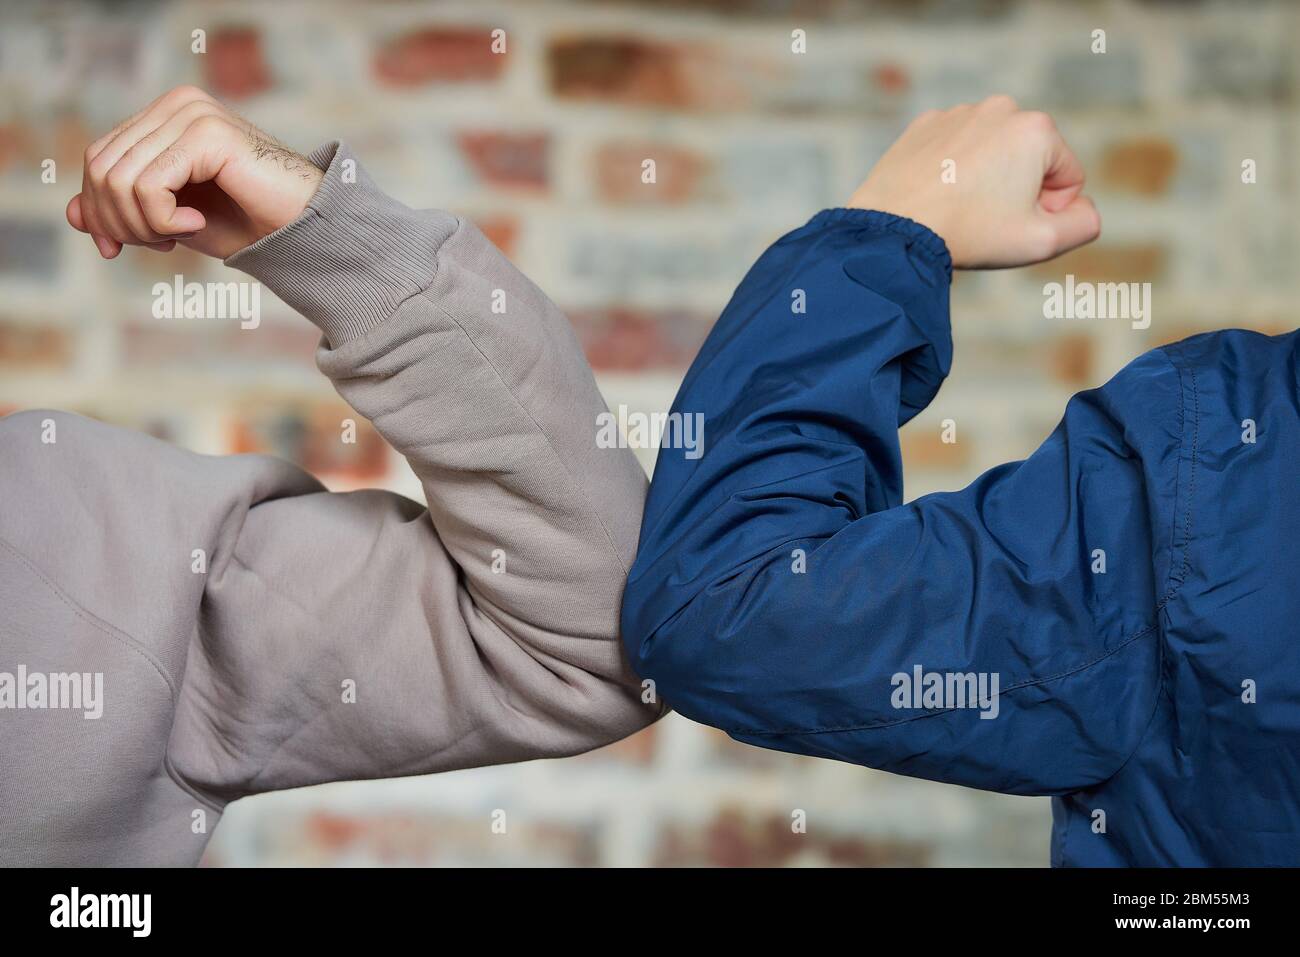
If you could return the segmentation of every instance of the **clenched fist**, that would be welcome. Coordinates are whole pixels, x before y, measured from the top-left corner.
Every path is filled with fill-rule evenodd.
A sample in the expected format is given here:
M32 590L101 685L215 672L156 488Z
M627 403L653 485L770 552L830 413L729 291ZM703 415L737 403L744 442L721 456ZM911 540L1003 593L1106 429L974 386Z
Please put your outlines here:
M114 258L125 244L142 245L167 252L178 242L213 257L226 257L297 218L315 192L323 174L305 158L289 150L230 111L199 88L183 86L170 91L90 145L85 152L82 190L66 207L70 225L91 235L104 259Z
M1091 201L1082 195L1084 170L1046 113L1021 111L1009 97L995 96L977 104L921 114L889 149L851 199L848 205L906 216L930 228L945 240L956 268L990 268L1016 266L1048 259L1095 239L1100 234L1100 218Z

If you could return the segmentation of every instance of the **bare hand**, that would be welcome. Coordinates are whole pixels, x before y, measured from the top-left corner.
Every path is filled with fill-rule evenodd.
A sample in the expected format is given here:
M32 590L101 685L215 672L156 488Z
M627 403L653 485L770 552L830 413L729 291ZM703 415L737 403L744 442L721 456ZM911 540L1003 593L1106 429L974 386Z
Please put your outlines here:
M82 191L69 202L66 215L71 226L90 234L104 259L114 259L125 245L142 245L166 252L178 243L222 259L297 218L315 193L323 174L314 165L235 115L199 88L184 86L173 89L90 145L85 152Z
M1100 232L1100 218L1092 202L1082 194L1084 170L1046 113L1021 111L1009 97L995 96L977 104L921 114L889 149L851 199L848 205L906 216L930 228L945 240L956 268L990 268L1016 266L1046 260L1096 239Z

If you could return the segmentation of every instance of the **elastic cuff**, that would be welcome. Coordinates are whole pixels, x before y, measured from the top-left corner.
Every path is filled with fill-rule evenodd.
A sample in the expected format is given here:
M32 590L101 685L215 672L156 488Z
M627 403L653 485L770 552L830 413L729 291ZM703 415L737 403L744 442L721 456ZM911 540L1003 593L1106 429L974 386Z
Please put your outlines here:
M877 232L893 232L904 238L909 248L925 256L936 266L943 270L946 279L951 279L952 260L945 242L939 235L924 225L906 217L880 211L857 208L838 207L824 210L814 215L807 225L809 227L839 224Z
M400 303L426 288L434 276L438 248L459 228L459 219L446 212L414 211L386 195L365 172L345 144L335 140L313 151L309 160L326 171L316 193L299 218L228 257L225 263L254 277L320 328L333 348L360 337L392 315Z
M925 226L907 218L875 210L836 208L816 214L806 228L842 229L861 236L861 248L844 252L843 270L848 277L899 306L907 319L924 339L927 346L910 352L903 361L900 385L900 424L909 420L931 402L951 368L952 350L948 295L952 272L951 259L944 240ZM869 237L892 233L903 242L871 243ZM850 235L855 244L860 236Z

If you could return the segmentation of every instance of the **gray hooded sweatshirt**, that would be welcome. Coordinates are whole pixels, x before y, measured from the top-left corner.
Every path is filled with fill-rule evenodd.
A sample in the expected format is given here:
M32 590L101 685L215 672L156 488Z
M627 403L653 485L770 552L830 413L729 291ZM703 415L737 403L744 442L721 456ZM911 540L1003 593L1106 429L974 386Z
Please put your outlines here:
M261 455L208 457L70 413L26 410L0 419L0 865L175 865L196 863L226 803L246 795L331 781L400 776L578 753L624 737L658 718L661 708L624 666L617 635L622 587L635 550L646 480L630 451L596 447L597 418L606 408L567 319L473 225L445 212L413 211L382 194L341 144L328 144L312 157L327 173L301 218L230 257L228 264L253 276L323 330L317 362L347 402L404 455L422 482L429 507L381 490L331 494L297 466Z

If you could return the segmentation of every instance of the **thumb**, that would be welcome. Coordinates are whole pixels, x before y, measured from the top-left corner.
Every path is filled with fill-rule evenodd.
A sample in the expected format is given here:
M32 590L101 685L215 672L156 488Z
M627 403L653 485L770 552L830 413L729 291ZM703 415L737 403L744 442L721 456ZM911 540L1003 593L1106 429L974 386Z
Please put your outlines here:
M1090 198L1079 195L1055 212L1041 209L1038 215L1050 237L1049 252L1043 259L1049 259L1095 240L1099 236L1101 228L1100 215Z

